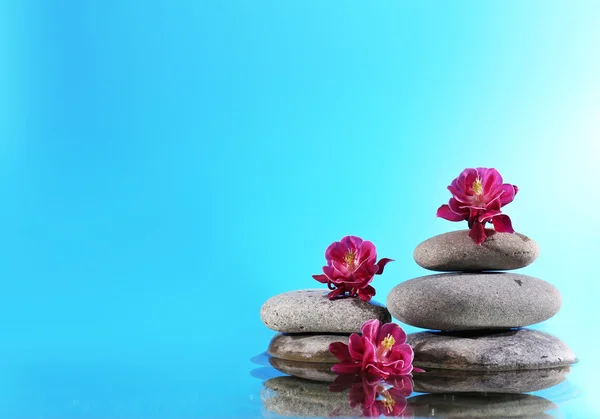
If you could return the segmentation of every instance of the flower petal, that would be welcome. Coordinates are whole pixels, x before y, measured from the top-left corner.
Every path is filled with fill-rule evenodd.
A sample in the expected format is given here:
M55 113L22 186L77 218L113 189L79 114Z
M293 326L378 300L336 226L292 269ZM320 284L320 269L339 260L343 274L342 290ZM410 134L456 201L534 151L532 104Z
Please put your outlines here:
M329 350L335 357L341 361L345 361L351 359L351 358L348 345L341 342L334 342L329 345Z
M469 235L474 241L476 244L480 245L485 241L486 237L485 229L482 223L478 222L475 222L472 226L470 230Z
M505 215L506 214L503 214L493 217L492 222L494 226L494 228L497 232L514 233L514 230L510 219L509 216Z
M350 336L348 346L350 357L355 360L359 361L363 359L365 350L364 338L355 333Z
M372 297L376 294L376 290L371 286L369 285L365 287L360 289L359 288L358 295L361 300L362 300L367 302L371 300Z
M400 326L394 323L385 323L381 328L379 333L378 338L377 344L379 345L388 335L392 336L395 342L394 347L401 344L405 344L407 336Z
M322 283L327 283L329 280L327 276L322 274L320 275L312 275L313 278L318 281Z
M373 320L369 320L364 323L361 327L361 333L364 338L372 342L374 342L377 340L381 326L380 320L374 319Z
M440 207L437 211L437 212L436 216L451 221L456 222L465 220L466 219L462 216L453 212L450 208L449 205L445 204Z
M360 363L352 362L339 362L341 363L334 364L331 369L331 371L337 374L355 374L360 372L361 371L361 367Z
M390 262L392 262L395 260L387 258L382 258L377 262L378 270L376 273L377 275L381 275L383 273L385 265Z

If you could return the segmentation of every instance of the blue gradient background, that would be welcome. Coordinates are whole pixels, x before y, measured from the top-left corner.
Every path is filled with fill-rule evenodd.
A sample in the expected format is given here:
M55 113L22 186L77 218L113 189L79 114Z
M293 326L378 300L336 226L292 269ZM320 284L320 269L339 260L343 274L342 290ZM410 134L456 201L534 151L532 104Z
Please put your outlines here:
M498 167L506 180L521 187L515 202L506 208L517 230L534 238L542 248L537 263L521 271L553 282L563 293L564 306L557 316L537 327L566 340L582 360L568 378L583 394L562 409L565 416L597 413L592 390L597 380L598 238L600 131L600 6L598 2L508 1L473 2L235 1L59 1L5 0L0 2L0 253L0 414L7 417L153 417L259 415L259 381L250 377L250 357L263 351L273 333L260 323L259 308L270 295L319 285L310 277L321 270L325 246L347 234L359 235L376 243L379 255L396 259L374 283L380 302L398 282L427 273L411 260L414 247L429 236L464 227L435 218L435 210L450 197L445 187L464 167Z

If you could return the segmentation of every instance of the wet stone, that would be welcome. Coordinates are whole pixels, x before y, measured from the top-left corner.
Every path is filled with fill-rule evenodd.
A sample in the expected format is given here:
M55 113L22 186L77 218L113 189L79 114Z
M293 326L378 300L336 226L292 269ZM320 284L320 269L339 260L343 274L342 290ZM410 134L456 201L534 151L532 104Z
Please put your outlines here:
M330 370L335 363L325 363L305 362L288 360L271 357L269 361L272 367L285 374L308 380L324 382L333 382L337 376Z
M261 401L263 406L267 411L281 416L306 417L328 417L332 416L339 417L354 417L361 416L360 406L354 408L349 405L349 390L337 393L328 391L328 383L321 383L288 376L271 378L265 382L261 394Z
M347 344L349 339L349 335L329 334L285 334L279 333L272 338L267 352L271 355L278 358L296 361L311 362L334 363L339 361L334 357L329 350L329 344L336 342L341 342Z
M496 371L470 371L428 368L425 373L413 373L414 391L425 393L452 393L479 392L502 393L522 393L538 391L552 387L564 381L570 370L569 366L564 367L526 370Z
M428 368L466 370L497 371L539 369L565 367L578 361L569 347L559 339L549 334L534 330L520 329L501 332L467 332L461 333L425 332L409 334L406 341L412 346L414 353L414 359L413 364L426 370Z
M265 325L271 329L279 332L296 333L310 332L315 333L358 333L362 324L371 319L377 319L385 323L391 321L391 316L387 309L381 305L372 301L366 303L358 298L345 298L329 300L327 296L328 289L311 289L288 292L274 296L265 302L261 309L261 318Z

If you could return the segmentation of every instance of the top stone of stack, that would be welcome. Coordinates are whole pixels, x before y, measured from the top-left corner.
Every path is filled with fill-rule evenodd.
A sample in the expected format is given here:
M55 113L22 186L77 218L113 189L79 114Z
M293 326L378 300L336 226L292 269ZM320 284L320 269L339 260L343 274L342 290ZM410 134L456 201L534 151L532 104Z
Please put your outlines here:
M482 245L477 245L469 236L469 230L461 230L438 235L426 240L417 246L414 252L414 258L417 264L426 269L434 271L474 271L497 270L510 270L522 268L534 262L539 254L539 248L536 242L524 235L517 233L500 233L490 229L486 229L487 238Z

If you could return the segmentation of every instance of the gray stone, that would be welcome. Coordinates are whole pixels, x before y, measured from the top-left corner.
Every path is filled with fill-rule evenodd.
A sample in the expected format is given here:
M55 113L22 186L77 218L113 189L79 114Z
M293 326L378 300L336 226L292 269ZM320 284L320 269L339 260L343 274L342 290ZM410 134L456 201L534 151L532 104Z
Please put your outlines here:
M331 369L334 363L321 363L294 361L272 357L269 359L270 365L282 373L308 380L324 382L333 382L338 375L333 373Z
M373 302L365 302L357 298L344 298L331 300L327 299L328 289L310 289L288 292L274 296L265 302L261 309L261 319L269 329L281 332L296 333L306 332L345 333L360 332L361 325L366 321L372 319L377 319L383 322L391 322L391 317L387 309L381 305Z
M413 255L417 264L426 269L437 271L471 271L519 269L533 263L539 255L539 248L536 242L524 235L517 233L499 233L492 230L486 230L488 237L482 245L477 245L468 235L470 230L461 230L438 235L426 240L417 246Z
M430 394L415 396L408 399L408 410L415 417L465 418L548 418L553 417L545 412L559 408L556 404L545 398L528 394L505 394L481 393L479 394Z
M438 330L499 329L528 326L548 319L559 311L561 304L561 296L558 290L548 282L528 276L514 273L448 273L420 277L402 283L393 288L387 298L387 305L393 316L404 323L417 327Z
M327 383L320 383L287 376L289 377L276 377L266 381L261 392L261 401L265 410L281 416L306 417L354 417L361 416L361 409L360 405L354 408L349 405L349 390L341 392L329 392Z
M515 393L534 392L552 387L564 381L570 370L569 366L564 367L526 370L498 371L470 371L428 368L425 373L413 373L414 391L425 393L463 393L468 392Z
M273 337L267 351L269 355L279 358L297 361L310 362L335 363L339 360L328 351L330 343L341 342L348 345L349 335L330 334L326 335L322 334L283 334L279 333Z
M431 368L467 370L496 371L538 369L563 367L577 362L575 355L566 344L554 336L536 330L521 329L499 332L469 332L459 333L425 332L409 334L406 341L412 346L414 353L414 365L424 369Z

